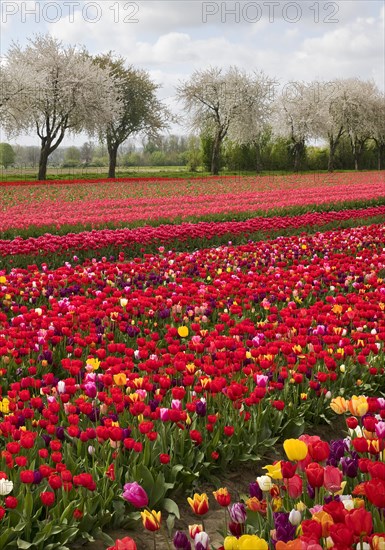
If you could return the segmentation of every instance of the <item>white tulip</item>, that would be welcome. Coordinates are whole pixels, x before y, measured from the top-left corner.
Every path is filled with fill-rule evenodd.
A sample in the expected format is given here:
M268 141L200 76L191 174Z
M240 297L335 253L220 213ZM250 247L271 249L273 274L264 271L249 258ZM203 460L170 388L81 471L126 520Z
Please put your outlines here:
M264 476L257 477L257 479L256 480L261 490L267 492L268 490L269 492L272 487L272 482L270 477L266 475L262 475Z
M0 479L0 495L3 496L9 494L13 489L13 482L7 479Z

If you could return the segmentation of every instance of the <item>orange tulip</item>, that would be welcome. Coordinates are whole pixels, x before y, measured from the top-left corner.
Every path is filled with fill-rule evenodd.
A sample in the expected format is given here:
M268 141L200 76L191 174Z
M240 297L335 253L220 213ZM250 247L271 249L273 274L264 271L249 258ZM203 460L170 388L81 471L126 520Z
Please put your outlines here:
M334 522L332 516L326 512L322 511L317 512L312 515L312 519L316 520L317 522L321 524L322 530L322 537L328 537L329 535L329 531L330 527Z

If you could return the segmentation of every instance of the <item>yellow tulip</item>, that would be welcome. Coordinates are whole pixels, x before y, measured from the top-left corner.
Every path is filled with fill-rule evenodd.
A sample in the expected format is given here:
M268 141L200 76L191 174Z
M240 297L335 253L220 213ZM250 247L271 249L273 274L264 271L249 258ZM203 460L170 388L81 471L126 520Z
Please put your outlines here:
M238 539L234 536L227 536L224 540L224 550L238 550Z
M238 550L268 550L268 546L267 542L256 535L246 535L241 536L238 540Z
M358 416L362 416L366 414L369 408L367 400L365 396L357 396L353 395L351 399L347 403L349 411L350 411L352 415Z
M290 461L298 461L302 460L306 457L308 453L308 449L306 443L298 439L286 439L283 444L285 452L287 456Z
M91 366L93 370L97 370L99 368L100 362L97 358L88 358L86 361L86 365Z
M281 470L281 461L279 461L272 465L267 465L262 468L267 470L267 475L271 477L273 479L281 479L283 478Z
M188 336L189 332L189 330L187 326L181 326L179 327L178 328L178 335L182 338L184 338Z
M346 412L348 410L347 403L347 402L343 397L339 396L340 397L334 398L332 399L330 403L330 407L334 412L338 414L342 414Z
M5 413L3 414L8 414L9 412L9 404L10 402L8 398L3 398L1 402L0 400L0 412Z

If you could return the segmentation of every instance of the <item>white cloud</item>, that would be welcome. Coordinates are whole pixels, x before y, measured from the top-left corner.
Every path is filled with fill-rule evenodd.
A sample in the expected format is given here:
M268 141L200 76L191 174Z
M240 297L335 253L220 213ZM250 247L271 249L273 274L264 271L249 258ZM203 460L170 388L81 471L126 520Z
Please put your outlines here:
M83 44L94 54L111 50L127 59L128 63L147 69L154 80L162 86L158 94L176 111L181 108L175 104L175 87L180 81L188 78L194 70L211 66L237 65L249 71L260 69L284 83L294 80L327 79L356 76L364 79L372 78L384 90L384 0L327 1L296 0L301 9L301 16L297 23L290 23L287 19L295 16L295 10L283 9L292 2L282 0L275 9L273 21L269 21L269 7L274 3L263 0L239 0L239 17L230 14L229 10L234 9L235 1L173 0L73 0L73 11L63 10L63 18L57 23L46 21L37 25L32 15L21 20L21 11L1 21L1 54L5 53L13 37L18 36L22 42L34 32L50 32L66 43ZM258 10L257 5L262 9L262 19L252 22ZM36 0L23 0L31 7ZM92 4L97 4L97 10L86 7ZM22 0L12 3L21 8ZM97 22L90 22L96 15L100 18ZM12 0L2 0L2 10L5 4ZM246 4L255 8L244 10ZM206 12L206 24L202 21ZM39 0L42 6L46 0ZM59 4L59 0L49 0ZM49 11L51 19L54 13Z

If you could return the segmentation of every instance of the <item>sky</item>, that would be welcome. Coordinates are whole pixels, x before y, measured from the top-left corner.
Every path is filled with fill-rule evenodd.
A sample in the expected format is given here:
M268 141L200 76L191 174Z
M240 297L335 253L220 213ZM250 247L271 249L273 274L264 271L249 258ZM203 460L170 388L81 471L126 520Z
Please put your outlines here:
M219 1L183 0L0 0L0 55L4 57L12 41L18 41L22 46L36 33L49 32L66 44L85 46L92 55L112 51L126 59L128 64L147 70L154 81L161 86L159 95L176 114L181 115L181 106L175 101L176 86L188 79L194 71L216 66L226 68L232 64L251 72L261 70L278 81L282 87L296 80L307 81L315 80L327 81L337 77L358 77L364 79L373 79L381 90L385 90L385 0L300 0L296 1L260 0ZM19 136L15 141L22 144L38 144L37 136ZM88 137L82 136L65 138L63 145L82 144ZM172 133L186 134L186 125L172 126Z

